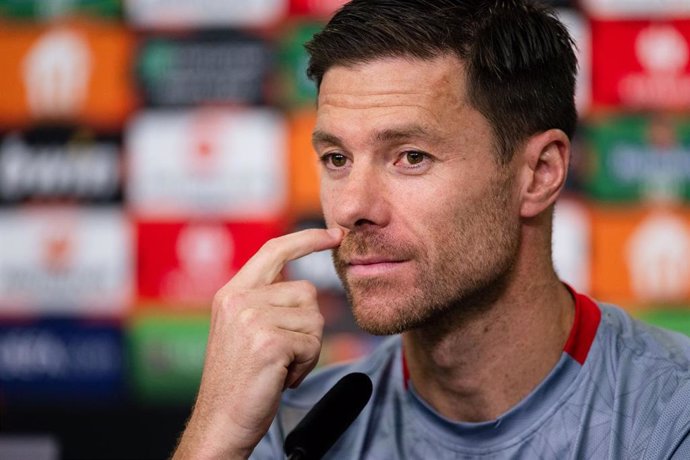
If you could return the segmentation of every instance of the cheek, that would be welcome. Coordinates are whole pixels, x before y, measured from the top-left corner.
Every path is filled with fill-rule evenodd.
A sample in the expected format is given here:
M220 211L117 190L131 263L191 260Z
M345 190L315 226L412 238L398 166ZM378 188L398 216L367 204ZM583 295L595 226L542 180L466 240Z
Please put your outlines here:
M427 193L409 192L406 199L399 199L395 201L395 213L400 227L405 228L409 236L414 239L414 243L428 251L436 252L440 248L433 248L447 238L458 227L458 218L464 214L461 198L450 194Z

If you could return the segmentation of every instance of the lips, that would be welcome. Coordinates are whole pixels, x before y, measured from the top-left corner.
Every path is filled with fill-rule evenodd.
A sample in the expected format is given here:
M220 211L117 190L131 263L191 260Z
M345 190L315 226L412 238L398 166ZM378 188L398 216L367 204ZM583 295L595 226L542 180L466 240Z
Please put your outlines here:
M387 236L379 231L363 231L359 232L351 231L345 235L341 244L333 253L333 257L336 269L342 278L361 278L385 276L398 276L402 274L398 272L416 258L414 247L405 243L400 237Z
M369 265L385 263L398 263L404 260L394 259L389 257L379 256L369 256L367 257L356 257L351 259L348 263L348 265Z
M393 272L404 266L407 261L405 260L395 259L388 257L371 256L367 257L356 257L350 260L347 265L347 271L350 276L361 277L383 276Z

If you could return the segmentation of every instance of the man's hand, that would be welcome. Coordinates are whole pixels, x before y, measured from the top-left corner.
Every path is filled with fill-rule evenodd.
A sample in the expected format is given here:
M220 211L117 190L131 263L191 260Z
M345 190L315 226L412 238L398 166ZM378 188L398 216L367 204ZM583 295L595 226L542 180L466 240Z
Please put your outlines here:
M282 390L288 387L296 387L316 365L320 353L323 325L323 320L317 304L315 287L307 281L280 281L280 273L287 262L314 252L336 247L342 239L342 230L311 229L283 236L267 242L225 286L218 291L213 302L210 330L202 379L195 407L174 458L246 458L267 431L277 411Z

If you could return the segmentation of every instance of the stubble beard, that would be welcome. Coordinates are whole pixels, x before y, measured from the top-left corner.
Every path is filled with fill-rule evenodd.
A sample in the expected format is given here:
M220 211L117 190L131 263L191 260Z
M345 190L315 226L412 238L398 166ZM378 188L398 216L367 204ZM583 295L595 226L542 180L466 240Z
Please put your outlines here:
M470 209L458 210L440 221L457 223L453 229L434 228L432 221L429 229L436 241L431 247L395 240L383 231L370 228L350 231L332 254L337 273L342 282L356 322L364 330L375 335L390 335L433 325L441 327L453 318L480 314L491 306L495 298L499 297L506 284L516 260L520 241L518 223L510 220L512 216L508 214L509 184L505 182L496 182L482 200ZM413 264L413 280L407 283L397 278L371 278L351 280L347 277L347 260L356 256L365 256L370 254L385 255L408 260ZM432 250L426 253L425 246Z

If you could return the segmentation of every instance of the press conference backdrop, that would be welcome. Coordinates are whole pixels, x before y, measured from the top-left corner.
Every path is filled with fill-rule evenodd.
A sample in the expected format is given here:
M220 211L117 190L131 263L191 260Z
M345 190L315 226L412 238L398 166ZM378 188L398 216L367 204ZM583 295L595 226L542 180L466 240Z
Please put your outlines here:
M194 398L202 366L212 296L267 239L298 229L322 225L318 197L317 161L310 146L315 90L304 74L307 59L302 45L343 1L330 0L0 0L0 453L31 452L33 458L163 458L171 452ZM552 2L578 42L580 64L577 99L581 120L566 194L557 207L553 253L560 276L578 290L620 304L646 320L690 334L690 3L685 0L585 0ZM358 333L326 252L293 262L287 276L315 282L327 328L321 364L354 358L371 350L376 341Z

